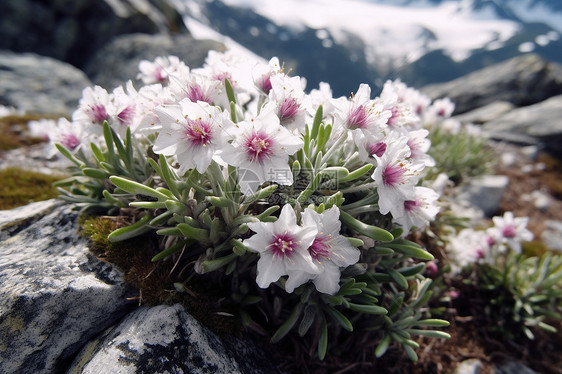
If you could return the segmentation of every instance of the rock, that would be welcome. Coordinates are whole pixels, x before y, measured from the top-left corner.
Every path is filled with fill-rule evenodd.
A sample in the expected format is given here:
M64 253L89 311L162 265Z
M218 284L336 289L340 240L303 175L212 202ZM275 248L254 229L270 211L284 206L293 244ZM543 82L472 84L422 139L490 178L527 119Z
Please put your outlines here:
M562 118L562 95L558 95L550 98L540 103L516 109L498 118L483 125L483 131L493 139L509 140L514 134L535 139L542 143L546 148L554 153L560 154L562 147L562 123L559 118Z
M484 106L454 117L456 119L463 123L482 124L496 119L514 109L515 107L513 104L505 101L497 101Z
M76 215L69 207L46 201L12 211L13 222L6 222L6 212L2 212L3 220L0 236L0 327L0 373L45 373L60 372L67 366L68 362L85 343L120 319L129 309L126 298L130 291L122 282L122 275L111 266L102 262L87 254L87 242L77 234Z
M495 366L495 373L498 374L538 374L534 371L523 364L515 361L507 361Z
M463 187L458 198L461 200L466 200L472 205L482 210L486 216L490 217L496 213L502 198L509 182L509 177L502 175L488 175L476 178L475 178L467 185Z
M32 52L65 61L80 67L99 49L118 35L140 32L147 33L159 33L172 31L187 32L180 15L166 0L58 0L54 1L30 0L2 0L0 4L0 49L7 49L18 52Z
M62 179L70 176L68 166L74 165L54 148L54 144L43 142L30 146L22 147L4 151L0 151L0 170L6 168L14 167L40 173L46 175L56 176Z
M255 361L248 361L246 356L239 362L227 345L185 311L181 305L177 304L172 306L141 307L129 315L114 328L89 343L76 358L68 371L72 373L96 374L101 373L145 373L149 372L168 373L279 373L274 365L262 356L259 362Z
M470 359L460 362L459 364L453 373L454 374L479 374L483 365L481 361L478 359Z
M53 59L32 54L18 54L7 51L0 51L0 101L0 105L13 106L30 113L61 115L69 115L75 110L84 88L92 84L83 72L68 64Z
M562 94L562 66L542 59L537 55L533 54L526 54L485 68L446 83L425 86L422 91L433 99L447 97L456 103L455 113L460 114L499 101L506 101L518 106L530 105L544 100L553 96Z
M562 253L562 221L546 220L545 222L546 228L541 235L541 239L543 243L551 249Z
M89 64L85 67L85 71L94 83L110 90L125 83L129 79L134 82L139 71L138 66L140 61L144 59L152 61L159 56L175 55L191 68L202 67L209 50L225 51L225 46L221 43L209 40L196 40L186 35L179 35L171 36L160 34L154 35L138 34L120 36L98 52Z

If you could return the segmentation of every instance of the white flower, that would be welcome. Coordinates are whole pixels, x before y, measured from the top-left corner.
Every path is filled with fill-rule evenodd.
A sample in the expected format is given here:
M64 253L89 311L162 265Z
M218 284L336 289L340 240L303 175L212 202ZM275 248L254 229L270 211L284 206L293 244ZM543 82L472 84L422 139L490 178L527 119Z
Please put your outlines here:
M455 104L448 98L443 99L435 100L431 106L425 111L423 118L423 124L432 124L439 123L451 116L455 108Z
M427 153L431 145L431 141L427 138L429 131L425 129L420 129L418 130L410 131L408 134L409 140L408 138L407 144L411 152L410 157L417 160L423 162L426 166L430 167L435 166L435 162L433 158Z
M413 110L409 104L403 101L400 101L399 90L400 87L391 81L387 81L384 85L379 100L383 105L383 109L391 111L391 115L385 123L392 129L404 128L413 129L419 128L421 123L420 118Z
M508 245L511 249L517 253L521 253L521 242L526 241L531 241L535 235L526 228L529 218L527 217L522 217L514 218L514 214L511 212L505 212L503 217L497 216L492 218L495 227L488 229L489 234L495 239L496 243L503 243Z
M72 114L72 121L83 124L86 130L91 133L97 135L102 135L102 122L111 120L110 113L114 113L114 110L111 96L106 90L98 86L92 87L87 87L83 90L78 109Z
M411 150L407 145L408 138L403 137L392 143L387 144L387 148L382 157L373 155L376 161L376 167L371 178L377 183L377 191L379 195L378 205L381 213L386 214L394 210L392 213L395 218L397 213L396 209L404 204L405 201L411 200L415 200L415 192L414 187L417 183L420 177L420 172L425 166L423 162L410 157Z
M459 272L463 267L476 262L480 259L487 257L489 252L488 235L485 231L479 231L469 228L460 231L455 237L451 237L447 246L448 257L451 262L453 274Z
M272 181L284 185L292 185L293 177L289 162L289 156L298 151L304 144L301 138L294 135L281 125L271 106L266 105L255 119L240 122L228 132L230 143L225 146L221 156L224 162L237 167L243 171L247 170L256 178L251 185L247 179L242 180L245 173L239 173L239 180L243 189L249 193L255 192L258 186L267 181ZM246 186L242 186L242 182L248 183Z
M268 64L260 63L256 64L252 71L252 76L254 84L258 89L261 92L267 96L272 88L271 77L277 74L281 71L279 60L277 57L274 57L269 60Z
M168 57L158 56L153 62L146 60L141 60L139 63L139 69L140 73L137 75L137 79L142 79L144 84L152 84L156 83L167 84L169 81L169 76L176 73L181 70L189 71L189 68L176 56L166 56Z
M48 141L50 138L52 133L56 128L56 124L55 120L49 119L41 119L36 121L30 121L27 123L31 137L38 138L44 141Z
M404 228L404 233L407 234L412 227L423 228L431 221L435 219L435 217L440 210L437 201L440 194L429 188L417 186L415 188L415 200L406 200L401 207L398 206L400 212L393 213L394 220Z
M339 283L341 272L340 268L355 264L359 261L360 255L360 251L351 245L347 239L340 234L341 224L339 220L339 208L335 206L320 214L311 209L306 208L303 214L303 221L304 227L316 227L317 233L312 244L308 247L308 251L320 270L316 273L308 273L301 271L294 272L289 270L289 280L293 280L297 284L304 284L308 279L312 280L317 290L327 294L334 295L340 288Z
M343 105L339 107L336 116L336 133L342 129L350 131L357 143L357 138L362 136L369 137L381 137L386 127L387 120L391 117L391 112L384 109L383 103L370 99L371 88L366 84L361 84L356 94L348 101Z
M298 76L290 77L284 74L276 74L269 79L272 87L269 93L269 103L275 103L276 107L276 113L280 120L281 125L292 131L296 130L300 133L304 133L308 102L308 98L304 92L302 79Z
M79 123L71 123L65 118L59 118L55 124L53 120L54 126L49 131L49 139L51 146L49 157L55 156L58 152L54 144L59 144L68 149L71 153L75 153L80 149L84 150L88 153L89 147L87 147L89 140L81 124Z
M345 106L347 102L346 98L342 96L338 98L334 98L329 83L323 82L319 82L319 89L312 89L309 96L311 101L311 105L309 109L309 114L313 119L319 106L322 105L323 111L323 118L326 123L333 123L335 113L337 112L337 108Z
M194 103L186 99L173 106L162 106L155 109L162 127L154 145L154 152L166 155L175 155L180 166L180 174L189 169L196 168L199 173L205 172L213 159L224 144L223 139L227 127L234 126L228 116L217 108L203 102Z
M266 288L273 282L277 281L282 275L290 275L284 287L290 293L307 280L295 279L291 274L314 274L320 270L307 249L312 244L317 233L316 227L312 226L301 227L297 225L295 212L291 206L286 203L281 212L279 218L276 222L256 222L248 223L249 228L257 233L248 239L244 240L243 244L249 248L260 253L260 257L257 264L257 276L256 281L259 287Z
M214 104L221 96L222 90L220 81L211 80L201 74L180 72L181 74L170 76L170 91L173 97L178 101L186 98L193 102L203 101L209 104Z

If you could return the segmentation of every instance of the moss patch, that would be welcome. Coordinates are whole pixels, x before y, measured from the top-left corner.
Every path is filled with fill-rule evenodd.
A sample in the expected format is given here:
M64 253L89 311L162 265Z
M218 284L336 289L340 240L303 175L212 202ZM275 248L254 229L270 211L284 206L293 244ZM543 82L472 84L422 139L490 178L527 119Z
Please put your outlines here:
M29 136L27 124L30 121L36 121L42 119L55 119L59 117L44 115L39 115L28 114L24 115L13 115L2 117L0 117L0 132L2 135L0 138L0 150L8 150L34 144L41 142L41 139L33 138Z
M118 228L130 225L133 221L133 217L121 216L101 216L97 217L81 216L79 223L81 234L91 240L90 250L102 260L115 265L124 273L125 282L139 290L138 300L140 304L152 305L180 303L197 319L219 335L237 333L241 331L241 324L233 317L227 317L219 313L230 312L227 308L218 301L225 296L216 286L212 288L208 282L195 280L178 285L182 280L182 269L193 264L185 264L181 260L176 264L177 259L169 259L152 262L152 258L159 252L159 238L154 234L147 234L119 242L111 242L107 238L110 233Z
M35 172L28 171L17 168L7 168L0 171L0 179L2 182L0 185L0 210L10 209L37 201L47 200L58 196L58 191L51 185L60 178L47 175Z

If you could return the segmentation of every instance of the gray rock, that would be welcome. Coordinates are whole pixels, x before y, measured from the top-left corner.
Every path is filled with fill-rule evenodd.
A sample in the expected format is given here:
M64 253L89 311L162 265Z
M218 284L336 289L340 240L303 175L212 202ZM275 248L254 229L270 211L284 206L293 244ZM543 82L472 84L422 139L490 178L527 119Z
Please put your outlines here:
M509 177L502 175L487 175L471 180L469 184L463 187L458 199L465 200L474 206L482 210L486 216L490 217L497 212L500 203L509 182Z
M0 339L0 373L46 373L59 372L67 366L68 362L85 343L120 319L129 309L126 298L131 292L122 282L122 275L111 266L88 255L86 240L77 235L76 214L67 206L59 206L50 202L43 202L13 211L13 223L6 222L5 211L0 238Z
M562 253L562 221L545 220L546 228L541 235L541 239L543 243L551 249Z
M495 373L498 374L537 374L536 372L525 365L519 362L513 361L507 361L495 366Z
M129 315L115 327L87 345L77 357L67 373L99 374L104 373L221 373L279 373L274 365L262 356L259 362L250 360L246 357L237 358L229 345L218 339L216 335L203 326L184 310L180 304L171 306L141 307Z
M444 97L449 97L456 105L455 114L461 114L497 101L506 101L518 106L530 105L544 100L553 96L562 94L562 66L542 59L534 54L526 54L485 68L446 83L432 85L424 87L422 91L433 99Z
M159 56L175 55L192 69L202 66L209 50L225 51L225 47L222 43L209 40L196 40L187 35L178 35L172 36L161 34L154 35L140 34L133 34L119 37L99 51L85 68L85 71L94 83L110 90L131 80L134 82L139 71L138 66L142 59L152 61Z
M562 142L562 102L562 95L558 95L550 98L540 103L516 109L504 115L497 119L484 124L483 129L489 136L495 139L507 140L514 135L518 135L535 139L544 144L547 148L556 153L560 153Z
M459 364L453 373L454 374L476 374L480 373L483 364L482 363L479 359L469 359L461 362Z
M508 102L504 101L497 101L492 103L465 113L454 117L456 119L463 123L482 124L496 119L514 109L516 107L514 105Z
M71 65L47 57L43 57L33 54L18 54L7 51L0 51L0 100L0 105L11 106L21 109L28 113L35 113L59 115L69 115L75 110L84 88L92 84L84 73Z
M115 37L119 35L138 32L149 33L156 33L174 31L187 32L180 15L166 0L53 0L49 1L35 0L2 0L0 4L0 49L7 49L19 52L32 52L65 61L80 67L90 56Z

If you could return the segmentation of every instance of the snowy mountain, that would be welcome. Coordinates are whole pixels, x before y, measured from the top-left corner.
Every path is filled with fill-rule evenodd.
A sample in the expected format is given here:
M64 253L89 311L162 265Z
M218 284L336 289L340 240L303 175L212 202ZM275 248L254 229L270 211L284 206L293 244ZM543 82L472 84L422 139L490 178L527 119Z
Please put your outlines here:
M276 55L298 74L308 78L308 88L316 87L321 80L327 81L332 85L335 94L347 94L363 81L379 87L386 79L399 77L411 85L419 86L424 84L449 80L494 62L498 62L522 53L535 52L548 59L562 62L562 2L558 0L274 0L175 0L178 8L184 14L187 27L196 38L227 36L230 42L244 47L266 59Z

